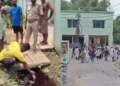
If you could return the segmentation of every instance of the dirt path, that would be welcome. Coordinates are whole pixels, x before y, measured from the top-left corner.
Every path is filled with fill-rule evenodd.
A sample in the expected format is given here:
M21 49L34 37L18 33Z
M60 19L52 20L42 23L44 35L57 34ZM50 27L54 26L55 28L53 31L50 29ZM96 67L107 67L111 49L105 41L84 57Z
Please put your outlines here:
M80 61L73 60L69 65L69 81L70 85L68 86L73 86L73 84L75 84L74 86L119 86L120 84L120 70L114 65L116 64L112 62L110 57L109 56L109 61L107 62L104 61L104 59L99 61L96 60L93 64L91 61L87 63L84 64L80 63Z

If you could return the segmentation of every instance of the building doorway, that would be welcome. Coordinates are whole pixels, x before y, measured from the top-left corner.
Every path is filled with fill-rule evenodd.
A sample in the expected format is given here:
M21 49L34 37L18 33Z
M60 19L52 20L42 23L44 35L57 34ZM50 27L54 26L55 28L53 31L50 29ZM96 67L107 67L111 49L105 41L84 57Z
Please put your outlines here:
M97 36L89 36L89 46L93 45L97 46L95 45L101 45L104 46L102 45L108 46L108 38L110 37L106 36L99 36L95 35Z
M69 44L72 45L74 44L76 35L62 35L62 40L65 41L69 41ZM80 44L82 44L83 46L84 42L84 36L79 36L79 40Z

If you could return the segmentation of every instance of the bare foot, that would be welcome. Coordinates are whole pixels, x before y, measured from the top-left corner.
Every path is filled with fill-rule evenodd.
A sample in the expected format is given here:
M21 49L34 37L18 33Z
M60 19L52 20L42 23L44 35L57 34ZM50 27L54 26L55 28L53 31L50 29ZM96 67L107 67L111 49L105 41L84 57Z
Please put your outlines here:
M41 41L40 44L44 43L44 41Z
M42 45L48 45L48 43L46 42L42 43L40 44Z

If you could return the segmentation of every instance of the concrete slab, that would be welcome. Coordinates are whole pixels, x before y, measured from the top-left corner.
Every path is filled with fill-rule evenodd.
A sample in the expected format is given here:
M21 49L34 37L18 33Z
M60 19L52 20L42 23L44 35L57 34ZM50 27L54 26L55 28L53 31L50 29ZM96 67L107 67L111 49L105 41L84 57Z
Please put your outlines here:
M42 66L46 66L50 65L50 60L46 57L44 53L40 51L32 52L34 51L28 51L24 53L25 59L29 67L32 68L42 65ZM18 70L20 70L24 69L23 65L21 64L20 63Z

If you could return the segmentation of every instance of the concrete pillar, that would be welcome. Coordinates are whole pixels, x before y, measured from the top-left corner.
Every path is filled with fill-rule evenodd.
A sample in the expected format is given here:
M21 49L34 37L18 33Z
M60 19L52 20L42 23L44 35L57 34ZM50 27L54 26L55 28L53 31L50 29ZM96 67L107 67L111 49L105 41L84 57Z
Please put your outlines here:
M88 35L84 35L84 42L88 48L89 45L89 36Z
M55 0L55 16L54 20L55 18L54 27L54 42L53 42L55 47L57 50L61 50L61 43L62 39L61 30L61 19L60 21L61 17L61 0Z
M109 46L111 46L113 45L113 35L109 35L108 40L109 44L108 42Z

